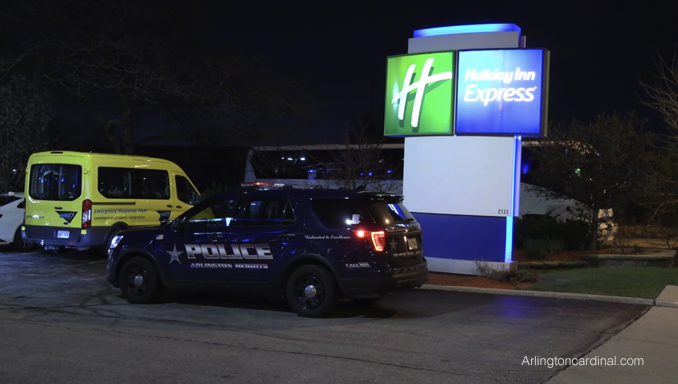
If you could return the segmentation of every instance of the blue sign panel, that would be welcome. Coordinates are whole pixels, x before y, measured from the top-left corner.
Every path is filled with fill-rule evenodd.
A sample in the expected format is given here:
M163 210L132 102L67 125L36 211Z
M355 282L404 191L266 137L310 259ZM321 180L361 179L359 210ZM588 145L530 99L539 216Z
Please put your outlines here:
M545 136L547 115L549 53L546 49L504 49L496 50L460 51L458 58L456 110L456 135L506 135Z

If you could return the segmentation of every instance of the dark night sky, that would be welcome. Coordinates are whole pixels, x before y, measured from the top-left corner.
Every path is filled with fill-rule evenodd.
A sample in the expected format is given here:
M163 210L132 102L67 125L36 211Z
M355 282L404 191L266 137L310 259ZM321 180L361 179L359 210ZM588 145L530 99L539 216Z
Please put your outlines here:
M636 110L640 116L651 118L652 125L661 123L654 113L642 105L639 79L649 80L659 54L670 60L678 47L678 25L675 21L675 2L667 0L625 1L576 0L572 1L482 1L397 0L385 1L288 1L170 0L162 4L177 11L176 29L190 37L198 51L241 51L264 56L283 74L300 79L321 106L319 112L325 116L317 125L318 138L325 137L325 132L338 130L355 120L356 116L375 111L383 113L387 56L407 53L407 41L417 29L455 25L493 23L513 23L520 27L529 47L542 47L551 50L551 64L549 120L559 122L571 119L590 120L600 113Z

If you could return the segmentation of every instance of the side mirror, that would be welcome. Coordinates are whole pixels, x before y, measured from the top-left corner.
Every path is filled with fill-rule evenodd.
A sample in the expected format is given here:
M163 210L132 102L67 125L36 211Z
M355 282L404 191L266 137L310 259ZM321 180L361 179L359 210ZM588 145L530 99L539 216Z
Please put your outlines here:
M186 218L184 217L180 217L171 222L171 229L175 232L180 232L184 230Z

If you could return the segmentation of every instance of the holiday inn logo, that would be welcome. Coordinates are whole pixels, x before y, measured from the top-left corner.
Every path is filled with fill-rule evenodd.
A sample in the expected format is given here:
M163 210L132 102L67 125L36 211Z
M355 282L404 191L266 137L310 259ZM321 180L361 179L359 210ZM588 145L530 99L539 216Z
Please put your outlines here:
M456 55L454 51L388 57L385 123L384 135L389 136L399 136L452 134L454 96L455 66Z

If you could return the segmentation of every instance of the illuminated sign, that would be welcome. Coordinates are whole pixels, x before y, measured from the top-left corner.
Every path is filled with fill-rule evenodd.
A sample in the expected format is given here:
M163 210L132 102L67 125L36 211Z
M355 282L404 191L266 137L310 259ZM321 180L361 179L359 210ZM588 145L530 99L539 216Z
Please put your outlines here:
M503 49L497 50L459 51L459 56L456 119L455 135L507 135L544 136L547 116L549 52L543 49Z
M455 52L442 52L411 55L388 57L385 123L385 135L390 136L437 135L451 135L453 126Z
M549 51L542 49L495 49L440 52L388 57L384 136L447 135L500 135L545 136L547 123Z

